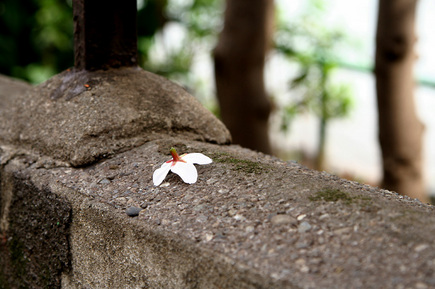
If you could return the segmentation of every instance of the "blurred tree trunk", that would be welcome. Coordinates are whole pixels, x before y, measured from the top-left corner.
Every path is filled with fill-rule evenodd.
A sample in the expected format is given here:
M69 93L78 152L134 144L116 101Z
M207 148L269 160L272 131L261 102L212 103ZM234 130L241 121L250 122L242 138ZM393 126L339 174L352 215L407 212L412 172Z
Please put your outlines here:
M252 149L266 153L271 153L271 149L268 136L268 121L271 108L270 102L265 90L264 79L264 70L265 58L271 43L274 11L273 0L227 0L224 27L220 35L218 43L214 51L215 75L217 93L223 121L232 134L233 142Z
M418 198L422 201L428 201L424 186L422 167L422 140L424 127L417 117L413 96L414 85L413 66L416 56L414 50L414 45L416 41L415 30L415 16L417 0L380 0L379 4L377 34L376 39L376 63L375 68L379 121L379 137L383 162L383 187L414 198Z

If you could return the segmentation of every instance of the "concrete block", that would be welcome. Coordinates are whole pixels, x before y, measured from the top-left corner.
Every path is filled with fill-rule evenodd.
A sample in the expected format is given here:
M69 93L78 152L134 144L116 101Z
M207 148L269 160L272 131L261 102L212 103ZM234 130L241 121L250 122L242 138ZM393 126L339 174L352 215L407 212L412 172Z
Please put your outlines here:
M231 138L229 132L223 124L181 87L166 79L138 68L123 68L95 72L68 70L23 93L15 93L13 97L7 96L3 98L0 113L1 122L0 127L0 141L13 144L43 153L67 162L74 166L83 166L108 157L118 152L127 150L151 140L159 138L163 135L175 135L182 134L188 139L224 144L230 143Z
M221 146L172 138L152 141L87 168L75 168L29 154L14 157L2 170L2 220L8 220L9 227L2 231L5 242L2 252L2 262L25 264L14 269L13 274L43 275L33 262L40 264L48 263L47 278L24 279L19 282L43 281L64 288L385 288L434 286L435 247L432 240L435 232L435 217L433 207L394 193L347 181L331 175L306 169L295 163L289 163L234 146ZM202 152L215 160L211 165L198 166L199 181L191 185L184 183L177 175L170 173L161 186L153 187L151 173L170 157L167 148L175 145L179 152ZM129 217L124 211L131 206L143 208L137 217ZM10 198L9 205L3 202Z
M391 192L349 181L232 145L213 144L208 142L225 143L230 139L223 128L211 118L206 122L196 121L188 115L174 113L185 97L173 85L145 73L155 83L153 100L148 109L141 111L137 102L148 102L147 98L123 96L119 99L109 92L118 91L109 84L113 81L106 75L94 83L86 80L90 87L98 87L101 94L93 95L91 90L78 91L83 82L66 81L67 85L62 87L62 83L68 75L66 71L63 77L44 84L40 91L55 93L40 97L24 84L0 78L0 86L6 83L12 93L5 93L0 89L0 101L5 104L0 110L0 288L435 288L435 216L434 207ZM199 180L191 185L184 183L177 175L170 173L158 188L152 184L152 173L170 158L169 150L173 146L180 153L200 152L212 158L213 164L198 166ZM169 110L155 107L161 93ZM128 116L129 111L139 116L137 127ZM130 71L120 76L127 84ZM140 212L131 214L130 207L141 208ZM26 91L34 97L23 97L21 93ZM124 110L116 123L118 109ZM144 125L149 119L155 124L149 126ZM100 106L101 99L111 100ZM180 112L193 108L186 105ZM140 141L133 141L138 132ZM170 101L173 90L177 96Z

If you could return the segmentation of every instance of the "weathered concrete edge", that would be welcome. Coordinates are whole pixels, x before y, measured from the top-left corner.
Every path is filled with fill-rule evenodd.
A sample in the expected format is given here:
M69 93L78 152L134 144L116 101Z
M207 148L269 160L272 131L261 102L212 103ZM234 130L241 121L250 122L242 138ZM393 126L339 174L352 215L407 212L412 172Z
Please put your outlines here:
M20 242L14 249L24 250L28 253L17 253L19 260L12 260L12 288L17 284L39 288L102 288L108 286L114 288L300 288L284 280L277 280L266 278L254 269L243 265L227 256L202 248L178 235L173 235L149 225L137 219L128 217L123 211L83 196L75 190L65 187L54 180L38 179L38 174L33 175L23 171L28 166L23 159L11 159L0 171L2 182L1 190L2 194L0 217L3 224L12 222L24 227L25 222L34 227L40 227L31 218L38 218L34 206L36 200L43 200L43 205L35 205L39 213L48 215L42 227L50 229L42 233L49 236L42 239L38 236L27 236L27 240L12 240L13 244ZM37 248L51 242L57 243L59 238L61 243L50 246L51 252L29 252L29 247ZM19 193L18 201L29 200L26 204L21 203L19 210L13 210L11 201ZM4 238L14 238L19 236L9 235L9 229L3 226L0 230ZM99 280L90 271L105 271L105 279ZM116 255L111 253L122 251L123 260ZM37 278L29 276L29 270L31 275L48 274ZM52 231L55 226L64 228L57 232ZM13 275L15 273L24 273L25 277ZM54 266L49 260L57 259ZM6 281L1 275L0 284ZM27 214L22 212L27 210L34 213ZM33 257L26 260L25 254ZM11 191L18 188L21 192Z
M337 288L337 280L346 286L358 287L358 282L368 287L385 280L384 285L400 278L408 271L413 272L406 277L409 286L423 281L435 286L434 270L429 271L435 263L433 236L435 231L433 210L412 200L404 200L404 206L392 208L399 200L398 196L376 189L353 184L329 175L290 166L286 168L281 161L276 175L253 175L248 168L243 172L227 163L213 164L203 170L205 178L191 186L180 186L181 181L168 177L171 186L157 188L156 194L171 198L179 196L170 193L175 186L197 199L205 200L210 195L203 189L226 187L235 191L236 197L242 197L246 194L270 199L273 209L264 210L266 214L275 213L287 218L288 224L274 228L275 233L286 234L287 246L284 250L275 243L272 248L304 257L299 251L305 251L305 258L309 262L313 252L323 246L319 241L303 237L293 226L291 218L303 216L306 212L315 234L325 230L325 236L339 236L326 241L329 247L333 241L350 243L349 239L368 251L347 248L349 253L355 252L363 256L371 254L374 258L363 266L353 265L352 261L340 263L352 267L337 266L337 261L323 259L328 268L325 275L307 271L301 257L276 263L275 270L262 275L260 283L255 283L258 275L252 267L244 267L229 254L219 254L216 261L213 252L223 252L218 250L208 251L206 242L196 244L181 235L166 233L175 227L166 226L166 232L148 223L148 219L142 218L142 223L128 219L122 211L106 205L98 200L99 190L86 195L78 193L79 189L91 189L87 184L72 190L56 183L64 179L60 176L56 179L56 165L65 168L66 164L42 156L32 157L25 150L13 148L0 154L6 169L1 170L3 191L13 190L18 194L10 196L15 205L9 206L8 220L15 226L14 236L2 235L1 243L13 247L15 267L18 273L23 272L22 264L29 264L28 274L21 280L33 285L28 287L56 288L62 285L68 288L96 287L103 281L111 287L124 287L135 281L138 287L175 288L213 287L216 283L201 283L204 271L206 278L215 278L216 274L208 274L209 256L212 264L218 266L218 287L222 286L226 280L236 287L274 288L295 287L289 282L275 286L277 281L269 285L270 273L283 273L283 277L306 288L318 288L320 283L313 287L306 284L323 281L312 277L328 276L329 284L320 287L327 288ZM148 190L154 191L150 186L152 171L165 157L169 145L178 141L168 136L158 149L155 144L144 145L148 148L135 155L131 153L115 155L113 159L121 158L126 155L129 160L139 162L141 166L133 168L142 172L141 184ZM307 202L307 195L313 197L318 190L329 187L336 188L349 193L356 203L352 206L345 205L347 195L339 202ZM251 164L264 163L266 156L244 151L243 155L235 154L242 159L215 156L218 160L239 161L251 160ZM335 218L355 216L346 226L331 227L331 221L323 218L330 213ZM205 153L221 150L228 150L226 146L212 146L187 142L191 149L205 149ZM95 280L85 274L102 270L108 278ZM34 168L45 168L50 177L41 179ZM109 159L96 166L99 172L104 172L104 166L114 162ZM401 265L417 262L418 266L403 271ZM143 253L157 265L149 270L148 259L142 260ZM257 207L266 204L262 200L254 198L251 202ZM393 262L391 260L400 250L408 252ZM237 237L243 237L244 228L235 227ZM285 205L293 203L298 211L288 211ZM111 255L109 250L121 252L122 259ZM176 263L184 253L188 254L187 261ZM275 194L287 183L285 194ZM366 221L365 236L358 232L365 228L360 221ZM252 213L248 218L249 224L256 223ZM336 274L343 270L347 273L346 279ZM82 237L72 238L71 232L81 233ZM178 213L177 207L169 204L167 208ZM267 227L271 227L267 215L263 215ZM331 252L337 255L348 245ZM69 200L82 197L78 205ZM244 217L244 213L240 215L230 215L231 219ZM389 246L397 246L399 250L391 250L387 253ZM422 268L428 270L425 275L417 272ZM257 181L272 187L266 190ZM269 231L265 231L262 236L272 237ZM298 243L293 242L293 237L301 237ZM143 247L140 242L136 237L146 241ZM259 251L251 250L249 255L255 255ZM293 181L303 186L293 187ZM109 226L119 221L121 225ZM133 258L125 259L132 252ZM340 256L345 259L353 254ZM164 251L173 255L161 255ZM224 246L231 244L226 240ZM193 269L186 272L185 267ZM360 245L359 239L365 240ZM82 273L74 271L79 268Z
M88 168L75 169L41 156L33 156L24 151L10 155L2 171L2 190L13 189L12 202L9 207L8 223L13 225L4 237L15 258L16 282L25 281L33 287L64 288L132 287L145 288L299 288L366 288L370 287L395 288L391 282L407 282L411 287L418 282L434 283L432 266L435 255L433 238L435 216L433 207L384 191L345 180L234 146L220 146L169 137L158 142L152 142ZM173 145L188 152L203 152L216 160L212 164L199 167L200 177L197 183L188 185L172 174L160 188L152 186L152 171L166 159L168 145ZM125 195L137 200L162 198L152 203L136 219L129 219L123 211L127 206L121 204L114 189L118 188L123 191L137 183L144 193L129 191ZM335 189L340 200L326 202L310 199L326 188ZM298 232L303 222L308 221L313 228L309 231ZM236 202L246 202L247 207L230 212ZM111 178L108 173L117 175L110 184L99 183L106 177ZM367 260L360 263L352 261L354 256ZM226 238L220 239L219 230L225 230ZM207 240L206 232L212 232L212 238ZM217 220L222 226L212 227ZM284 219L274 221L273 215ZM307 263L314 271L304 268ZM261 249L266 242L269 247ZM406 264L406 271L400 270Z
M0 141L34 150L57 159L65 161L76 167L89 165L103 159L128 150L165 135L175 136L181 134L188 135L190 139L213 143L224 144L230 143L231 137L227 128L209 111L201 105L199 101L178 85L162 77L138 68L124 68L91 72L85 71L67 70L34 87L28 86L26 90L22 89L23 85L5 77L0 77L0 99L3 104L0 108ZM3 87L12 92L4 94Z

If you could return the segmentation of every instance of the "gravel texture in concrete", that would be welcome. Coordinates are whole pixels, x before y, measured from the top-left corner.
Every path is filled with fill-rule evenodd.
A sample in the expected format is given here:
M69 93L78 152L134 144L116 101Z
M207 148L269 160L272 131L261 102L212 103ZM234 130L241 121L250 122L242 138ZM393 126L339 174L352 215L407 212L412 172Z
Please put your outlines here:
M226 127L185 90L171 81L138 68L125 68L94 72L68 70L29 90L11 93L2 93L0 112L0 140L5 143L10 143L38 151L69 163L74 166L84 166L114 154L140 145L150 140L159 138L163 135L173 135L182 134L191 139L222 144L230 143L231 137ZM11 85L12 80L4 78L5 86L16 88L19 85Z
M23 156L14 158L28 167L20 170L38 188L47 188L55 194L68 199L73 209L70 236L71 272L63 277L73 284L85 284L96 287L144 284L153 288L277 288L430 288L435 286L435 251L433 239L435 232L435 217L433 207L394 193L341 179L326 173L313 171L291 162L286 162L235 146L221 146L168 137L153 141L86 168L75 168L37 157ZM152 186L152 172L170 158L169 148L173 146L180 152L201 152L211 157L214 163L198 167L199 177L197 184L188 185L177 176L171 172L159 187ZM141 276L137 282L124 278L132 263L141 268L133 271ZM127 214L131 207L142 208L136 217ZM92 214L88 212L90 206L94 209ZM153 253L143 252L146 247Z
M59 288L405 288L435 288L435 220L434 207L391 192L344 180L332 175L307 169L294 162L287 162L226 143L231 139L224 126L179 87L157 76L135 69L91 73L67 71L36 88L0 77L0 97L3 104L0 108L0 282L4 287ZM158 188L152 182L153 172L169 159L171 146L181 153L200 152L212 158L213 163L197 167L199 177L196 183L188 185L172 172Z

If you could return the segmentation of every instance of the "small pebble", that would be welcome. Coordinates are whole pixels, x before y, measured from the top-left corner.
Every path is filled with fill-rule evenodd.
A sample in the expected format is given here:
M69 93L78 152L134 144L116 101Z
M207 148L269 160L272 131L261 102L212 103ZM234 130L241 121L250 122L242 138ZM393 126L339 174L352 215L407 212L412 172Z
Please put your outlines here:
M352 228L346 227L342 228L340 228L333 231L335 235L341 235L346 234L352 231Z
M248 226L245 228L245 232L249 233L254 231L255 230L254 226L250 226L252 225Z
M101 180L100 179L99 184L108 184L112 182L107 178L105 178Z
M200 204L196 206L192 209L195 211L200 212L198 211L203 211L206 207L206 205L204 204Z
M211 185L218 181L218 179L212 178L210 179L209 179L205 182L209 185Z
M301 223L298 227L298 231L299 233L303 233L309 231L311 229L311 225L307 222L305 221Z
M237 210L233 208L234 209L230 209L228 212L229 216L235 216L237 214L238 210Z
M414 251L418 253L430 247L428 244L419 244L421 245L417 245L414 249Z
M279 214L274 216L271 218L271 223L274 225L291 224L295 224L297 223L296 219L291 216L283 214Z
M309 242L305 241L301 241L303 242L297 242L295 246L298 249L304 249L309 247L310 246Z
M206 215L202 214L200 215L195 219L199 222L202 223L203 223L207 221L208 219L208 217Z
M127 199L124 197L117 197L115 200L115 201L121 203L119 204L123 205L127 204Z
M118 175L116 174L110 174L112 175L107 175L106 178L107 180L111 180L116 179L114 178Z
M125 212L126 212L127 215L131 217L135 217L139 215L140 211L142 211L142 208L134 207L131 207L127 208Z
M421 282L417 282L415 286L415 288L420 289L425 289L429 288L425 283Z
M166 226L170 225L171 224L173 223L169 220L167 219L162 219L161 221L161 225Z
M213 234L209 233L206 233L205 236L205 241L208 242L212 240L213 238Z

